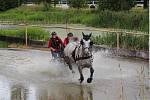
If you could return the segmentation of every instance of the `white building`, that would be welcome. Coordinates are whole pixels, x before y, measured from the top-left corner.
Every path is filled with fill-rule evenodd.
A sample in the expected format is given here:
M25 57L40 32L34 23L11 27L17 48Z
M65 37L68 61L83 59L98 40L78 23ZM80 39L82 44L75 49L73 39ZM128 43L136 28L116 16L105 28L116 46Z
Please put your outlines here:
M134 3L136 3L135 7L144 7L144 0L138 0Z

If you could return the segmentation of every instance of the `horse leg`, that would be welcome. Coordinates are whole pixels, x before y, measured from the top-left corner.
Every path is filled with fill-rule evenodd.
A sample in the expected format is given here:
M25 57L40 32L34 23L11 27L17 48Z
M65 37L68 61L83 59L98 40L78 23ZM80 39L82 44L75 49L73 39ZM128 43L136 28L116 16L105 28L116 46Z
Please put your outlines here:
M84 79L82 72L82 68L78 67L78 68L80 75L80 80L79 78L80 83L82 83Z
M72 67L72 63L71 65L70 61L66 64L68 64L69 68L72 72L72 73L76 73L75 72Z
M75 73L75 72L72 67L71 63L70 62L68 63L69 69L73 72L71 73Z
M72 73L75 73L73 69L72 68L72 67L69 57L64 57L64 59L66 63L69 67L70 70L72 70Z
M91 72L90 78L87 79L87 82L90 83L91 83L93 79L93 75L94 71L93 67L90 68L90 74Z

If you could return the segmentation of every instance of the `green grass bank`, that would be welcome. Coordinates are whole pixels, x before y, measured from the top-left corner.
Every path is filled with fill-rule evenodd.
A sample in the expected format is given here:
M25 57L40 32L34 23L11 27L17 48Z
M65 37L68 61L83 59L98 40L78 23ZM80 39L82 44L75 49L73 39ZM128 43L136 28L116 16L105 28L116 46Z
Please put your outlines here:
M67 9L55 8L51 8L47 11L45 11L43 5L39 4L41 5L27 6L20 6L22 7L12 9L4 12L0 12L0 21L12 21L12 22L17 24L19 23L38 24L65 24L66 22L70 24L82 24L88 26L96 27L101 28L114 28L121 29L136 30L146 32L148 33L149 24L148 23L148 18L149 18L148 14L148 10L133 9L129 11L122 11L118 12L110 11L100 11L85 9L72 9L74 8Z

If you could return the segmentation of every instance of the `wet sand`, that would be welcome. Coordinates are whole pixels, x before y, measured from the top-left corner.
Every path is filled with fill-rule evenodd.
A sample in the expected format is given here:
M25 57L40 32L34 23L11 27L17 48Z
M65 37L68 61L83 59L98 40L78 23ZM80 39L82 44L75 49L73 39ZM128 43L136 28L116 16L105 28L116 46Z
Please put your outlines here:
M52 61L50 52L48 51L31 50L23 49L12 50L0 49L0 100L150 100L150 94L148 88L149 84L148 75L149 68L148 61L132 58L114 57L110 56L107 52L100 51L94 53L94 61L93 66L95 70L93 83L89 84L85 81L90 76L89 69L84 69L83 73L85 77L83 84L80 84L78 80L79 76L78 69L74 65L75 73L76 74L72 74L68 67L62 63L56 61Z

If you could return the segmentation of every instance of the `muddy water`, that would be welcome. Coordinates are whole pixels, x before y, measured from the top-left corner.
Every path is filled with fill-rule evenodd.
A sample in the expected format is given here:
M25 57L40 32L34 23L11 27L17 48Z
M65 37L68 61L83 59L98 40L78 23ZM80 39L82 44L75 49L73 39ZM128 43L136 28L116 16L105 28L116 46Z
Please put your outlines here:
M47 51L29 50L16 49L12 50L1 49L0 52L0 100L150 100L150 94L148 90L148 62L137 59L114 57L107 55L107 52L102 52L102 51L94 53L94 62L93 66L95 70L94 77L94 81L90 84L86 83L86 80L90 74L88 69L84 69L84 73L85 79L82 85L78 81L79 75L75 65L74 68L76 74L72 74L67 66L62 63L55 61L51 60L50 52Z

